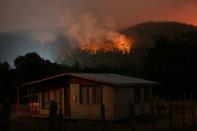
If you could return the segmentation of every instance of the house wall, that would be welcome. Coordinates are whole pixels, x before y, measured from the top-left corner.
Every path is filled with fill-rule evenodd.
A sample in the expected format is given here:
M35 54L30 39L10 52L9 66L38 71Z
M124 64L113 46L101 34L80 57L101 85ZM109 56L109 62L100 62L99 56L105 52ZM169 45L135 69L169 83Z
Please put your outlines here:
M139 86L134 86L134 88L133 88L130 89L130 92L133 96L131 96L131 99L133 99L132 102L134 103L134 89L135 88L140 88L140 94L141 94L140 96L141 100L138 104L134 104L134 109L135 113L135 115L139 115L148 114L150 113L150 107L151 101L145 102L144 97L144 89L147 88L151 88L151 86L147 85L137 85ZM151 89L150 91L150 99L151 97Z
M134 103L134 87L136 88L140 88L140 96L141 100L138 104L134 104L134 109L135 115L139 115L148 114L150 113L150 100L149 102L145 102L144 99L144 88L145 88L149 87L145 85L139 85L141 86L127 87L115 87L114 90L114 120L118 120L122 119L129 118L130 114L130 110L131 106L130 104Z
M150 86L146 86L143 88L149 87L150 89L150 101L148 102L143 102L143 106L144 104L143 109L143 114L150 114L151 112L151 101L153 100L151 100L153 96L152 95L152 86L148 85Z
M105 85L95 82L78 78L69 78L68 83L68 87L64 88L64 86L60 86L40 87L40 89L42 89L38 95L39 97L40 114L48 116L49 112L49 108L43 108L43 102L42 104L43 98L43 92L48 92L50 95L50 100L54 100L54 94L57 89L60 93L61 98L61 102L58 108L62 106L62 112L64 116L68 115L68 114L65 114L65 109L69 107L69 113L69 117L73 119L101 119L101 108L102 104L104 105L105 109L105 119L108 120L118 120L128 118L130 114L130 103L134 103L134 89L135 87L140 88L141 99L140 103L134 105L135 115L139 115L150 112L150 102L144 102L144 90L147 86L146 85L142 85L129 87L114 87ZM81 84L82 86L89 85L94 85L99 87L102 88L102 103L100 104L80 104L79 99L79 91ZM66 95L64 89L68 89L68 91ZM65 95L67 96L69 93L69 99L66 98ZM69 106L67 107L64 105L68 104Z
M40 92L39 94L39 98L38 102L39 100L40 113L39 114L41 115L48 116L49 112L49 110L45 108L43 108L43 102L42 104L43 99L42 96L42 92Z
M140 115L144 114L144 107L145 109L144 102L144 87L142 86L135 86L134 88L140 88L140 97L141 101L140 102L136 104L134 102L134 109L135 115ZM135 93L133 88L133 94Z
M113 120L114 118L114 88L110 86L105 86L104 84L103 89L103 96L102 94L103 98L103 103L105 107L105 119L108 120Z
M70 84L70 114L72 119L100 119L101 114L100 113L101 108L100 110L100 107L102 107L98 104L92 104L94 105L86 104L80 104L79 101L79 84ZM74 96L77 100L78 101L74 101Z
M63 115L64 115L64 87L62 86L53 86L49 87L42 87L46 89L47 88L50 90L45 90L40 92L38 95L39 97L38 96L39 100L38 100L39 102L40 112L39 114L44 116L48 116L49 112L49 108L50 104L51 103L48 103L47 107L44 107L43 104L43 92L48 92L49 94L49 102L52 101L50 100L54 100L57 104L58 102L57 106L58 104L58 109L57 113L58 113L61 106ZM60 98L60 99L59 103L55 98L55 97L58 98L56 97ZM54 92L58 91L58 93L56 93Z
M64 113L65 109L65 101L64 92L64 88L63 85L60 89L61 95L61 104L63 117L65 115L65 111Z
M69 81L71 82L70 87L70 114L72 119L97 119L97 120L101 119L101 105L103 104L80 104L79 101L79 89L80 85L87 85L91 84L92 85L96 85L102 88L102 101L104 105L105 109L105 119L108 120L113 120L113 100L114 95L113 88L109 86L105 86L100 84L91 82L84 80L76 79L76 78ZM77 101L73 100L76 99L77 99Z
M129 89L129 98L130 104L134 104L134 109L135 115L139 115L143 114L144 110L144 107L145 109L147 104L143 102L144 100L144 86L138 85L139 86L134 86L128 87ZM137 104L134 102L134 98L135 100L134 95L134 88L140 88L140 95L141 93L140 97L141 101ZM131 107L131 105L128 106Z
M127 87L115 87L114 90L115 94L114 92L114 120L118 120L122 119L129 118L130 113L129 110L129 103L130 95L129 88Z

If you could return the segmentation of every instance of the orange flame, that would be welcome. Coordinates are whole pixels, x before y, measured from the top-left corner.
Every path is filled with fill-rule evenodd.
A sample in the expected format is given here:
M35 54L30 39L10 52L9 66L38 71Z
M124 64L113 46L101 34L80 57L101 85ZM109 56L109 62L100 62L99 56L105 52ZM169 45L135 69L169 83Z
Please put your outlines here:
M80 43L79 48L83 51L90 51L92 53L97 53L98 51L107 52L119 51L123 53L123 54L130 53L131 50L133 46L134 41L133 39L129 39L124 36L125 35L120 35L120 36L113 38L115 39L109 40L103 40L87 42Z

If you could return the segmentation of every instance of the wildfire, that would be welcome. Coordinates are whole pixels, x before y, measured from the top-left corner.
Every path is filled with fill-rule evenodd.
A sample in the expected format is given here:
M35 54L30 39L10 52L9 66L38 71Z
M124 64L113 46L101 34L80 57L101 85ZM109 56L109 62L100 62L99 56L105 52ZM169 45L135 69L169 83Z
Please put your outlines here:
M111 40L94 40L86 42L81 42L80 45L80 49L82 50L86 50L91 52L92 53L97 53L98 51L107 52L112 52L116 50L116 51L120 51L125 54L125 53L129 53L130 52L132 47L133 47L133 44L134 40L132 39L125 38L127 37L123 35L120 35L116 37Z

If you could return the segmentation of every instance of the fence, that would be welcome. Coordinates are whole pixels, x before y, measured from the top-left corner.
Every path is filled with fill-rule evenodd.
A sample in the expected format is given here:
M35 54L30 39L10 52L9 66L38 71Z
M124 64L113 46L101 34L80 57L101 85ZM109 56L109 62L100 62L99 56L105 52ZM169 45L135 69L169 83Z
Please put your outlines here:
M197 101L160 101L157 105L153 105L151 116L152 120L152 128L158 129L169 128L186 128L191 127L197 125L196 121L197 115Z

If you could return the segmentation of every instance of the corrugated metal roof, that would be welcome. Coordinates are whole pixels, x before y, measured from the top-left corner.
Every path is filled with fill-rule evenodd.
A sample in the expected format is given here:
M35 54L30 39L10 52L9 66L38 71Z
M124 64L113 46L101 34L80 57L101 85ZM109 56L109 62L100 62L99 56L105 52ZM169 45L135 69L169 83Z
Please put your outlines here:
M127 76L115 74L111 74L95 73L64 73L66 74L61 74L56 76L50 77L36 81L34 81L24 84L24 86L30 85L38 83L45 81L51 80L56 78L56 79L60 77L68 76L72 77L76 77L89 80L98 82L108 84L124 86L124 85L141 84L156 84L157 82L152 81L139 78Z

